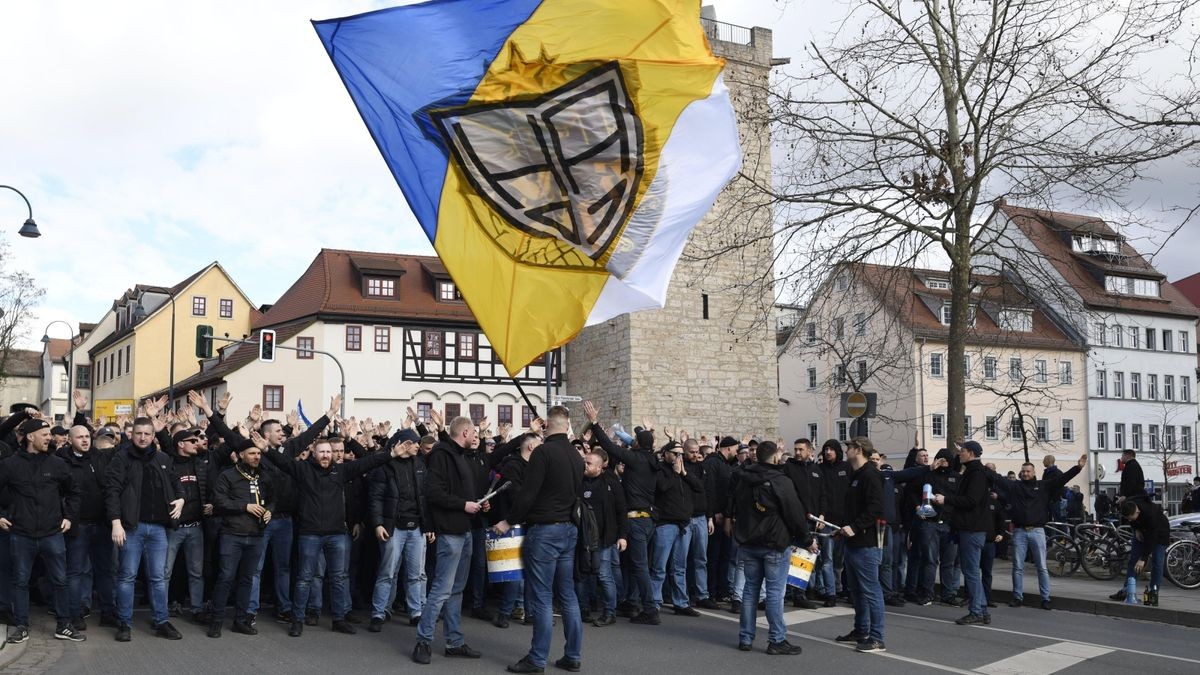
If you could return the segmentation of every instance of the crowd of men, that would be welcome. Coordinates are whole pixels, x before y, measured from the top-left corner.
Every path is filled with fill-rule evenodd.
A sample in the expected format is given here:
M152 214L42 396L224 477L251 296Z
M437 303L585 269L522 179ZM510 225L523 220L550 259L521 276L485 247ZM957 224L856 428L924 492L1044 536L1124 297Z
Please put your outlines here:
M1051 609L1044 526L1060 506L1057 497L1086 464L1086 455L1064 473L1048 457L1040 479L1032 463L1005 477L983 462L981 444L969 440L935 452L913 447L898 469L867 439L784 444L742 437L656 433L648 422L627 433L585 401L586 424L573 431L568 410L556 405L519 435L503 424L492 437L487 420L418 418L410 407L402 425L342 418L337 396L325 415L304 427L298 414L270 420L257 405L242 420L228 420L229 394L214 404L192 391L184 410L166 410L166 399L144 401L134 419L91 420L77 413L70 428L54 427L35 409L15 405L0 426L0 619L10 625L9 643L28 639L31 590L53 609L56 638L83 642L93 610L121 643L133 639L133 609L139 595L150 608L152 633L165 639L182 639L169 619L185 615L219 639L232 606L231 631L255 636L262 605L296 638L327 614L336 632L381 631L396 619L415 628L414 663L429 664L439 620L447 658L479 658L463 634L462 613L504 629L514 620L534 625L530 649L508 671L542 673L548 662L555 614L561 617L566 647L556 666L574 672L581 667L584 623L600 629L624 618L639 625L658 625L665 607L681 618L721 609L741 616L737 649L752 651L759 610L768 618L767 654L788 656L802 651L787 641L783 604L812 609L847 602L856 609L853 628L836 639L865 652L885 651L885 606L939 602L968 609L958 624L990 623L992 562L998 554L1032 562L1038 573L1040 608ZM1121 489L1122 513L1138 531L1129 573L1153 559L1153 589L1162 574L1162 511L1143 494L1135 456L1128 454ZM488 544L520 536L521 575L488 580ZM806 550L817 559L805 591L787 584L794 554ZM1023 564L1013 564L1013 607L1023 606ZM187 578L171 584L177 566Z

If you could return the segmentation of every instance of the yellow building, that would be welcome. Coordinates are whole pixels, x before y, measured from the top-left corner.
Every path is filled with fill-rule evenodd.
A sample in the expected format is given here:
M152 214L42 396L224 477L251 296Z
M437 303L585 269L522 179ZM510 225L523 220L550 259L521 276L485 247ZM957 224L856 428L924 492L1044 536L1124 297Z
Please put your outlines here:
M136 408L136 400L152 392L169 389L171 385L199 372L199 361L196 356L197 330L199 326L210 326L215 336L228 335L235 338L251 333L251 327L261 314L218 262L213 262L172 287L137 285L115 301L111 310L115 318L114 331L89 349L92 408L96 414L117 413ZM186 392L174 392L175 404L183 404Z

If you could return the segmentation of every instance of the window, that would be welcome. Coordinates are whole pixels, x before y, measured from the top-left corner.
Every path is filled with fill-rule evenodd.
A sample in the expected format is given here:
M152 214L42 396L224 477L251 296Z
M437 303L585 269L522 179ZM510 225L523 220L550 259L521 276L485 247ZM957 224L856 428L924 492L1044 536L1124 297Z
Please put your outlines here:
M1147 400L1158 400L1158 376L1154 374L1148 375L1147 388Z
M438 300L444 302L451 302L462 301L462 297L455 284L451 282L442 281L438 283Z
M1147 448L1153 452L1157 452L1159 448L1159 429L1158 425L1148 425Z
M971 359L970 355L964 355L963 362L963 373L964 379L969 379L971 375Z
M311 350L315 349L315 338L310 336L301 336L297 338L297 347L296 358L301 359L310 360L314 358L314 352Z
M192 315L201 317L206 316L206 298L202 296L193 296L192 301Z
M844 336L844 318L838 317L833 320L834 334L835 339L842 339Z
M1010 358L1009 375L1010 380L1018 381L1023 378L1023 371L1022 362L1019 357Z
M123 368L123 350L117 350L116 355L116 375L119 377L124 373Z
M969 438L973 437L974 429L971 415L964 415L964 421L963 438Z
M1162 389L1163 395L1163 400L1168 401L1174 401L1174 376L1170 375L1164 375L1163 380L1163 385Z
M933 377L943 377L943 355L940 353L930 353L930 375Z
M362 326L354 325L347 325L345 329L345 351L361 351L362 345Z
M233 318L233 300L229 299L223 298L219 300L219 314L220 318L230 319Z
M948 302L944 302L941 307L940 314L940 320L943 325L950 325L952 320L952 305Z
M1142 424L1131 424L1131 435L1130 440L1132 449L1139 452L1142 448Z
M815 443L819 437L818 430L818 423L809 423L808 426L809 435L809 439Z
M1076 251L1086 253L1119 253L1119 243L1114 239L1105 238L1091 234L1081 234L1072 236L1072 248Z
M1072 363L1068 361L1059 361L1059 382L1063 384L1071 384L1073 379L1072 367Z
M1074 439L1074 428L1073 419L1065 418L1061 420L1061 440L1065 442L1072 442Z
M374 330L374 350L377 352L390 352L390 341L391 331L390 327L384 326L376 326Z
M70 378L68 373L63 372L60 377L59 394L65 394L69 393L70 387Z
M702 319L707 320L710 318L709 309L709 297L707 293L701 293L702 299Z
M843 421L837 421L837 434L838 440L844 442L848 440L847 422Z
M847 374L847 370L845 365L839 364L836 368L836 376L835 381L838 386L843 386L846 384Z
M1134 400L1141 400L1141 373L1130 373L1130 398Z
M1114 325L1112 328L1112 334L1111 345L1120 348L1124 346L1124 336L1125 334L1124 327L1120 325Z
M1176 427L1172 425L1168 425L1164 427L1164 450L1169 451L1174 451L1176 447Z
M865 417L861 417L857 419L858 429L859 427L858 435L865 436L869 436L869 419Z
M1106 346L1107 342L1107 332L1104 323L1096 323L1094 329L1093 334L1093 338L1097 346Z
M1156 339L1157 333L1154 328L1145 328L1146 346L1147 350L1156 350Z
M995 380L997 376L997 357L989 356L984 359L984 370L983 375L985 380Z
M1097 423L1097 429L1096 448L1100 450L1105 450L1107 447L1107 423L1100 422L1102 423Z
M367 287L367 296L372 297L395 297L395 279L374 277L368 277L366 281Z
M485 415L484 410L485 406L482 404L469 404L469 414L473 424L478 425L483 419Z
M987 416L985 419L985 440L998 440L998 431L997 418L994 416Z
M1107 397L1107 374L1105 370L1096 370L1096 395L1099 397Z
M1113 371L1112 392L1114 398L1124 398L1124 373L1119 371Z
M1191 443L1192 429L1188 426L1181 426L1179 430L1180 432L1180 451L1183 453L1191 453Z
M1173 346L1173 332L1170 330L1162 330L1162 350L1169 352L1174 351Z
M1024 438L1024 432L1023 421L1021 416L1014 415L1010 421L1010 437L1015 440L1019 440Z
M863 360L857 361L858 381L858 385L859 387L863 386L866 382L868 374L868 370L867 361Z
M940 290L949 290L950 284L947 279L940 279L930 278L926 280L926 288Z
M860 336L866 335L866 319L864 313L857 313L855 316L855 335Z
M1191 402L1191 378L1188 376L1181 376L1180 381L1180 389L1179 402Z
M511 425L513 421L513 406L508 404L499 404L497 407L497 424L500 425L506 424Z
M531 407L522 405L521 408L521 422L522 428L529 428L531 425L534 418Z
M935 438L945 438L945 414L937 413L932 414L931 426L932 436Z
M444 421L448 426L453 419L461 416L461 405L458 403L445 403L445 410Z
M131 345L126 345L125 350L125 364L126 372L130 371L132 366L131 359Z
M417 414L419 421L424 422L431 421L432 403L428 402L417 402Z
M999 316L999 327L1003 330L1022 332L1031 332L1033 329L1033 313L1029 310L1005 309L1000 311Z
M849 286L849 276L844 273L840 273L835 279L835 286L836 290L840 291L844 291L848 290Z
M262 408L267 411L283 411L284 387L277 385L263 385Z
M816 326L815 322L807 322L805 327L806 329L806 340L808 343L812 343L816 342L817 337L817 333Z
M1186 331L1179 331L1179 352L1186 353L1190 352L1189 341L1189 333Z
M1159 297L1159 283L1154 280L1108 275L1105 280L1106 291L1110 293L1148 297Z
M1047 364L1047 360L1035 360L1035 383L1048 383Z
M475 347L475 334L471 333L459 332L457 336L457 356L459 360L474 360L476 352Z
M1113 450L1121 450L1125 449L1125 423L1114 423Z
M1036 440L1039 442L1045 442L1049 440L1049 434L1048 430L1049 422L1048 418L1036 418Z
M443 333L439 331L425 331L423 334L423 347L424 357L429 358L441 358L443 354Z
M807 368L807 388L810 390L817 388L817 368Z
M91 387L91 365L76 365L75 370L76 388L83 389L87 389Z
M1129 336L1129 347L1135 349L1140 349L1140 339L1141 331L1135 326L1131 326L1128 328Z

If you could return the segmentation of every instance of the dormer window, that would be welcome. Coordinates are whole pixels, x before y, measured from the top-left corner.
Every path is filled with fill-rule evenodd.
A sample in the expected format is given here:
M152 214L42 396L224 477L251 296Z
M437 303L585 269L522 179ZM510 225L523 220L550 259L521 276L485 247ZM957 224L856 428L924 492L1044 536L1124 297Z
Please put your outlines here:
M1003 330L1022 332L1031 332L1033 329L1033 314L1031 310L1009 309L1002 309L999 314L999 326Z
M948 326L951 324L952 316L952 306L950 302L944 302L941 307L939 319L942 324ZM968 311L968 322L971 327L975 326L976 320L976 311L977 309L975 305L970 305Z
M1160 297L1160 289L1159 282L1155 280L1111 275L1107 275L1105 279L1105 287L1107 292L1125 295L1132 295L1146 297Z
M441 302L462 302L463 299L456 286L453 282L447 281L438 281L438 300Z
M1072 246L1074 251L1084 253L1120 254L1120 249L1119 242L1115 239L1108 238L1087 234L1072 236Z
M395 292L396 282L395 278L389 278L368 276L366 279L366 294L368 297L389 298L394 298L396 294Z
M930 278L926 280L926 287L932 290L950 290L950 284L947 279Z

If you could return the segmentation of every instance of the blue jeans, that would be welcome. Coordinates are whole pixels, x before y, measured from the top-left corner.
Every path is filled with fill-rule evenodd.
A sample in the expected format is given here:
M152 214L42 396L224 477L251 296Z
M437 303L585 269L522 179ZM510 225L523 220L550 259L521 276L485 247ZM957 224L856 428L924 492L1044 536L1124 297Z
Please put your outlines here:
M814 575L816 592L821 596L834 596L837 592L837 586L841 583L836 570L835 561L839 556L838 548L841 544L841 539L831 536L818 538L820 546L820 557ZM821 532L828 534L835 532L834 528L824 527Z
M933 595L939 552L940 536L937 529L939 525L934 521L919 519L914 519L911 535L911 546L916 554L916 560L910 571L910 582L917 596L932 599Z
M958 550L963 574L968 594L970 613L977 616L986 616L988 612L984 590L982 582L981 559L986 537L986 532L977 532L959 531L958 536Z
M510 616L517 607L524 608L524 599L525 591L524 580L503 582L502 586L500 604L498 609L501 615Z
M487 572L486 543L486 528L477 528L472 530L472 553L468 587L470 591L470 608L474 610L483 608L486 596Z
M1048 601L1050 597L1050 576L1048 572L1046 553L1046 540L1044 528L1039 527L1028 529L1019 526L1014 528L1012 542L1012 585L1014 599L1019 601L1023 599L1023 587L1024 565L1027 549L1037 572L1040 596L1043 601Z
M765 582L765 613L768 624L768 638L773 644L786 640L787 628L783 616L783 602L790 560L789 553L759 546L738 546L738 557L745 574L745 581L741 593L741 608L739 638L739 644L752 644L756 634L757 609L760 592Z
M433 630L440 614L443 621L443 631L447 647L458 647L465 643L460 629L463 591L468 579L472 554L472 533L468 532L463 534L453 534L437 533L435 543L437 559L433 582L422 609L417 631L418 642L429 643L433 641Z
M67 573L70 617L82 618L83 608L91 606L91 584L87 583L89 572L99 598L102 616L115 616L116 612L113 545L111 538L111 526L104 524L78 524L73 527L74 536L66 538L67 554Z
M708 516L702 515L693 517L689 524L685 538L688 542L687 568L691 576L690 589L694 589L697 600L709 598L707 562L708 558L707 548L708 542ZM683 595L685 601L689 598L685 588Z
M629 565L626 598L638 604L643 612L651 613L655 611L653 586L650 574L650 558L655 530L654 521L650 518L629 518L629 537L627 551Z
M1151 588L1156 590L1160 588L1164 569L1166 545L1154 545L1148 546L1143 542L1135 538L1132 543L1129 561L1127 567L1126 578L1134 576L1136 563L1149 549L1150 553L1151 577L1150 582Z
M313 578L317 574L320 558L325 559L327 575L331 582L330 598L332 607L332 617L334 621L342 621L350 608L347 567L349 554L348 537L344 534L317 535L313 534L301 534L299 538L299 574L297 578L293 599L294 607L306 607Z
M66 572L66 545L62 534L55 534L42 537L29 537L14 533L10 534L13 575L13 595L14 615L17 625L29 627L29 583L35 559L40 556L53 590L53 605L59 627L65 626L70 618Z
M127 529L125 544L120 550L117 590L117 617L120 623L129 625L132 621L134 586L139 566L144 567L147 589L154 623L159 624L168 621L167 594L164 574L166 565L167 545L167 532L163 525L140 523L135 528Z
M943 523L936 525L939 568L939 577L942 587L940 596L944 599L951 599L957 596L960 583L958 574L960 568L955 564L959 562L959 543L956 539L956 534L952 533L949 524Z
M186 566L191 609L194 614L203 610L204 590L203 558L204 548L203 529L199 524L191 527L180 527L170 531L168 535L168 547L164 577L166 586L170 589L170 582L178 552L181 547L185 548Z
M664 523L656 527L653 549L653 559L651 569L653 600L655 612L662 606L664 594L663 589L669 571L675 593L680 588L684 589L682 604L686 607L686 569L687 553L686 549L682 551L683 555L671 555L678 550L678 541L683 539L685 548L687 540L684 527L673 523ZM673 595L672 600L673 604L681 603L678 595Z
M219 568L218 579L213 591L213 607L212 622L219 623L224 620L229 595L236 582L237 592L235 603L235 618L242 619L251 614L250 604L254 579L262 551L266 544L264 537L222 533L219 538Z
M388 541L379 543L380 553L380 561L375 583L372 601L372 617L382 619L392 604L397 583L397 578L402 562L405 576L405 591L406 607L410 617L418 616L424 603L426 578L424 567L426 543L425 534L418 528L408 530L396 528Z
M525 579L529 604L526 611L534 618L533 635L527 659L538 667L544 668L548 659L553 629L553 600L556 594L560 602L566 644L564 654L567 660L579 662L581 658L583 628L574 583L575 548L578 542L578 531L573 523L535 524L528 527L523 550Z
M740 546L735 538L731 538L731 553L730 562L727 574L727 582L730 587L730 595L731 601L736 601L741 602L743 589L746 582L745 565L740 556Z
M882 642L884 638L885 624L884 599L879 581L879 572L882 556L882 550L872 546L859 548L847 546L845 550L847 581L855 610L854 626L857 634Z
M259 609L261 576L268 550L271 552L274 579L276 612L289 614L293 608L290 589L291 577L291 557L294 533L292 519L288 516L278 516L274 515L263 531L264 544L261 550L251 585L249 605L249 614L256 615ZM302 615L305 608L301 607L295 611Z
M596 573L580 579L576 585L576 591L579 604L582 609L590 611L594 604L593 600L599 595L602 613L611 614L615 613L617 592L616 583L613 573L612 557L620 555L615 545L601 548L597 553L598 567Z
M892 528L891 533L891 543L890 547L891 563L891 594L898 597L902 596L905 589L905 573L908 555L907 545L908 541L908 533L906 529L901 529Z

